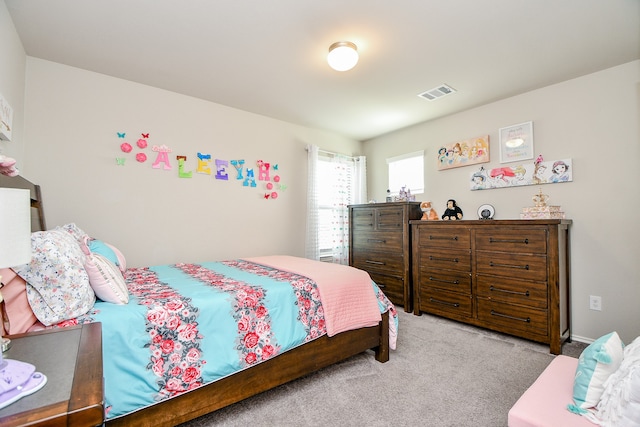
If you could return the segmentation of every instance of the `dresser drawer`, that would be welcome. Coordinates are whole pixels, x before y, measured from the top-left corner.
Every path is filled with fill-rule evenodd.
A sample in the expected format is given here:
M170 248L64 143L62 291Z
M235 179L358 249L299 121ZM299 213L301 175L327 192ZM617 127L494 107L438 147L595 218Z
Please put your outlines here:
M420 287L419 298L420 310L431 313L449 317L468 318L472 318L472 299L470 295L465 295L430 287Z
M423 266L420 267L420 278L419 287L433 287L470 295L471 293L471 275L467 272L459 272L448 270L437 270L426 268Z
M402 231L404 226L403 208L399 207L376 208L376 224L378 230L393 230Z
M433 269L446 270L451 270L467 272L471 272L471 255L469 251L441 250L435 250L433 249L420 247L419 249L420 267L429 270Z
M380 288L383 292L394 304L403 305L405 304L404 299L404 287L405 285L402 276L390 273L378 272L371 270L369 273L372 279Z
M368 250L354 250L352 253L352 266L368 271L378 271L392 273L400 277L404 274L404 258L402 252L391 252L387 253Z
M358 249L362 248L381 251L395 251L402 252L403 248L403 233L389 231L367 232L363 231L353 235L353 242L354 248Z
M470 233L469 229L463 227L449 226L444 225L440 226L422 226L418 225L419 230L418 239L418 244L420 247L433 248L456 249L470 249Z
M478 251L476 254L476 273L483 274L501 276L511 278L539 281L546 281L547 277L547 263L546 256L539 255L517 254L511 254L495 252L482 252Z
M545 309L547 308L547 282L533 282L495 276L490 276L478 275L476 279L476 291L478 296L486 298L490 300L528 306L531 307Z
M351 226L352 230L361 231L373 231L375 226L374 224L375 220L375 209L356 209L352 210Z
M482 298L477 299L478 320L484 322L488 325L492 325L515 334L520 331L520 335L533 334L539 337L544 337L548 336L548 315L547 310L536 309L492 301Z
M547 233L546 229L537 229L520 228L516 229L477 230L475 234L475 242L476 250L516 253L532 253L543 254L547 252L546 241L547 237Z

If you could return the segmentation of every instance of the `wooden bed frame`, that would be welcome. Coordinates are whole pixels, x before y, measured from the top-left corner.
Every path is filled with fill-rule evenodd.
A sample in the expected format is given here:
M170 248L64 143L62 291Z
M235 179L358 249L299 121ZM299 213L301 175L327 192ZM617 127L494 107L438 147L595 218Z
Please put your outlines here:
M106 426L173 426L193 419L304 376L368 350L374 350L376 360L383 363L389 360L389 313L385 312L378 326L344 332L332 337L324 336L281 354L272 359L222 379L121 417L106 421ZM31 193L32 217L32 231L46 230L40 187L19 176L11 178L0 174L0 187L29 189Z

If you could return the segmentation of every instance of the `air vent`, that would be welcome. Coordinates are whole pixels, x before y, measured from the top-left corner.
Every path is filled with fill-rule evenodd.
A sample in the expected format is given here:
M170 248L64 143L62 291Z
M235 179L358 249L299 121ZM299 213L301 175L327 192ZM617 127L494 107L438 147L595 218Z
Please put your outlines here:
M418 96L426 99L430 101L434 101L435 100L456 92L455 89L445 84L442 84L437 87L424 92L419 94Z

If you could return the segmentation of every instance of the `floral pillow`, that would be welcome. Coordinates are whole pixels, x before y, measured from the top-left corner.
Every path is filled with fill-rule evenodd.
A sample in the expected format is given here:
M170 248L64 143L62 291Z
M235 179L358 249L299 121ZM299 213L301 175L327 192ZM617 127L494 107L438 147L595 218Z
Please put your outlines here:
M27 296L30 305L38 320L47 326L85 314L92 308L95 302L95 295L90 285L88 275L84 267L85 257L77 240L82 232L73 225L58 227L52 230L32 233L31 239L32 247L32 258L30 263L12 268L15 272L27 282Z

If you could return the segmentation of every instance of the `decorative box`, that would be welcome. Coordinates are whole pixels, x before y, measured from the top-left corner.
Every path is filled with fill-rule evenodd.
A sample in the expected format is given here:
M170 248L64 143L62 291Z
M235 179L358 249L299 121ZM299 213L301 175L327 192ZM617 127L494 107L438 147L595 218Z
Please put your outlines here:
M535 207L524 207L520 216L521 219L564 219L566 214L562 211L560 206L543 206L539 207L533 206Z
M539 194L532 197L535 206L528 207L524 207L520 216L521 219L564 219L565 215L560 206L548 206L546 203L548 199L549 195L542 194L541 188Z

